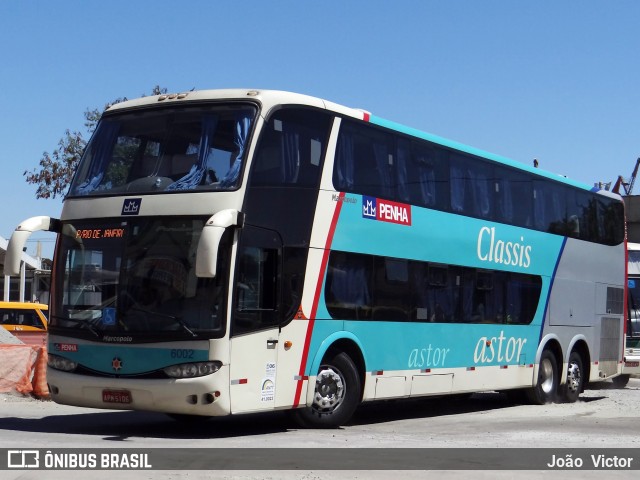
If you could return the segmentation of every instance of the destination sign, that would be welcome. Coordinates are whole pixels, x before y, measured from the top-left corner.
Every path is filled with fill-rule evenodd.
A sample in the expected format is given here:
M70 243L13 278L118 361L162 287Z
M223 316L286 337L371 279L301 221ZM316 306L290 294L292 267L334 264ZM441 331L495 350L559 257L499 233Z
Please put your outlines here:
M106 239L123 238L125 230L124 228L95 228L93 229L78 229L76 235L77 238L82 239Z

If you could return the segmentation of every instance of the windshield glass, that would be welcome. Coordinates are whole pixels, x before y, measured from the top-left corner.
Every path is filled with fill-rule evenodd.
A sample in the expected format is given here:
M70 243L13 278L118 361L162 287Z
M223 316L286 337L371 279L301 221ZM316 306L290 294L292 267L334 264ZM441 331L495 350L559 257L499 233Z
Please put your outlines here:
M108 221L77 222L65 231L76 231L71 235L61 235L54 273L55 300L51 307L50 329L65 329L64 335L72 334L66 329L73 329L76 336L107 341L118 341L123 337L132 342L158 341L164 339L214 338L223 336L225 331L224 319L228 245L223 238L219 256L219 275L215 278L196 278L195 273L195 260L198 241L206 220L202 218L164 218L155 217Z
M207 106L168 108L158 108L120 113L103 117L86 149L67 196L106 195L127 192L140 194L145 193L198 190L232 190L238 187L249 137L256 112L255 106L245 104L218 104Z

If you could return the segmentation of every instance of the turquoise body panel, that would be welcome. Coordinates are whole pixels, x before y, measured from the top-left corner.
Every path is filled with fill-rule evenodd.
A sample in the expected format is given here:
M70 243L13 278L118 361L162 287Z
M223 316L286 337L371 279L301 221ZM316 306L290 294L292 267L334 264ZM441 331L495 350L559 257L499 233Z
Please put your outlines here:
M148 373L173 365L192 362L207 361L209 357L209 350L182 348L169 348L147 347L143 345L130 346L126 345L90 344L92 345L77 344L67 339L64 344L50 340L48 347L50 353L60 355L70 360L77 362L83 366L94 371L110 375L132 375ZM69 349L69 344L74 345L75 351ZM61 345L67 345L65 350L61 352Z
M331 249L434 262L456 265L550 276L553 272L564 237L493 222L407 205L411 209L412 225L404 225L362 218L362 196L348 194L345 196L358 199L356 203L344 202L335 231ZM513 257L507 262L506 250L500 263L490 254L492 230L494 252L498 241L531 247L529 266L513 264Z
M330 249L453 265L525 273L540 276L542 281L541 294L533 321L528 325L439 323L332 320L325 303L326 272L320 297L307 361L306 375L316 372L328 345L327 338L357 338L362 350L367 371L453 368L487 366L521 365L534 363L554 274L563 248L564 237L478 219L407 205L410 210L411 225L374 220L363 216L364 201L361 195L345 194L356 201L343 202ZM513 248L516 244L521 246L516 252L528 251L522 261L514 259ZM511 254L506 255L506 245L511 245ZM499 241L503 247L497 248Z

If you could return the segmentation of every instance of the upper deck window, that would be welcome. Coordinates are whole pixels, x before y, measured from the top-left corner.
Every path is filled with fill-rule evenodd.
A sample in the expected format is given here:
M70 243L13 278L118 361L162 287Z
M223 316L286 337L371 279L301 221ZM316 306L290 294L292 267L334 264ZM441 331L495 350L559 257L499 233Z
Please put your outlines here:
M313 188L318 186L330 124L331 117L325 113L314 110L296 107L279 109L269 117L263 130L261 139L255 155L250 182L252 186L265 187L302 187Z
M84 154L76 175L70 187L69 196L99 195L204 190L232 190L238 187L251 131L256 113L256 107L246 104L215 105L207 106L152 109L105 116L101 121Z
M498 222L607 245L618 245L623 242L625 233L623 204L620 200L589 191L530 172L432 142L411 137L366 123L343 119L338 137L333 172L333 183L336 190L378 197L474 218Z

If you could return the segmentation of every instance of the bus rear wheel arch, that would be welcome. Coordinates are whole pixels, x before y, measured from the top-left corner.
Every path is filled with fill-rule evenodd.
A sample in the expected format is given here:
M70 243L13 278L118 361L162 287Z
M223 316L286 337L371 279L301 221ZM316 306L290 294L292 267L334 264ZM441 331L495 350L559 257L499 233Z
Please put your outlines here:
M361 376L354 361L347 353L341 351L336 353L328 353L323 360L318 371L314 388L313 400L311 405L293 410L292 415L294 419L299 425L309 428L336 428L347 422L351 417L360 403L362 394L362 385Z

